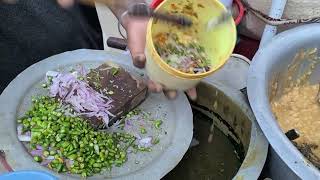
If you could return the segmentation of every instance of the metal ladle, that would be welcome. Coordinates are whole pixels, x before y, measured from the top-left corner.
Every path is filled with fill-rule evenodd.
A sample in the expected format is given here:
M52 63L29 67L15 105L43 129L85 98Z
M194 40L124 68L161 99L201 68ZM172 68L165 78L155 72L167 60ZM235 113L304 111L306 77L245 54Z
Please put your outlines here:
M110 7L115 7L117 8L126 10L126 11L129 16L140 17L151 17L160 20L168 22L185 27L190 27L192 24L192 20L189 18L184 16L178 15L169 14L168 12L157 12L152 9L145 3L140 3L132 4L131 6L127 7L128 6L124 3L120 1L104 0L80 0L80 2L89 5L94 6L94 2L96 2L104 4L109 6Z
M127 13L131 16L142 17L153 17L153 18L173 23L174 24L186 27L190 27L193 23L191 19L185 16L177 15L173 15L166 12L156 12L152 9L145 3L136 3L138 4L134 4L127 9ZM232 19L232 13L230 8L228 8L227 11L223 12L219 15L210 19L207 24L207 30L209 31L222 24L229 20L231 17ZM121 1L103 0L80 0L80 2L81 2L88 5L94 6L94 2L96 2L101 3L106 5L123 9L126 9L126 7Z

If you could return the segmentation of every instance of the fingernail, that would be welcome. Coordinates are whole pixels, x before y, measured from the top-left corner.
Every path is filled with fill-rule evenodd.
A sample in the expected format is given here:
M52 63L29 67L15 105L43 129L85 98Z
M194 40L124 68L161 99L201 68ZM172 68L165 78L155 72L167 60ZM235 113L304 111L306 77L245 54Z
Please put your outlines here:
M197 95L190 95L189 93L189 98L193 101L195 101L197 99Z
M175 91L166 91L164 92L167 97L172 100L176 98L177 96L177 92Z
M190 100L195 101L197 98L197 94L193 92L188 92L187 95L189 96Z
M146 59L144 55L137 55L132 59L134 59L133 62L134 65L139 68L144 68Z
M197 93L195 88L193 88L186 91L186 92L189 97L190 100L195 101L197 98Z
M58 0L58 2L60 5L61 6L64 8L68 8L72 6L74 4L73 0Z
M157 91L156 86L153 81L148 81L147 85L150 92L151 91L152 92L156 92Z
M163 90L161 85L156 83L155 84L157 94L158 93L162 92L162 90Z

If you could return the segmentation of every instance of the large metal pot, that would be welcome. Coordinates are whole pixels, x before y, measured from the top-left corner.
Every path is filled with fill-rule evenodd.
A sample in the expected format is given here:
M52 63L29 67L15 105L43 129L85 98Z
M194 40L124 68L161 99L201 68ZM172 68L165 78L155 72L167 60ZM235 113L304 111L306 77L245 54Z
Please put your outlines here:
M257 124L244 95L239 91L229 87L218 81L216 79L208 78L197 86L198 98L193 108L198 110L213 119L215 126L223 132L227 136L231 138L236 144L240 144L243 146L244 154L244 158L240 168L236 174L232 179L235 180L253 180L258 179L265 163L268 149L268 144L263 134ZM219 118L216 118L218 114Z
M320 24L308 24L282 33L276 36L270 43L259 50L255 56L249 71L247 86L249 100L253 111L260 126L272 147L270 154L269 168L273 179L308 179L306 180L320 179L320 172L310 163L304 157L285 135L280 128L271 110L269 99L270 101L271 88L273 81L279 77L288 78L284 75L287 71L288 65L292 63L296 53L302 49L316 48L320 47ZM320 76L320 66L318 65L313 71L311 81L312 79L314 84L317 80L319 84ZM278 81L280 87L282 81Z

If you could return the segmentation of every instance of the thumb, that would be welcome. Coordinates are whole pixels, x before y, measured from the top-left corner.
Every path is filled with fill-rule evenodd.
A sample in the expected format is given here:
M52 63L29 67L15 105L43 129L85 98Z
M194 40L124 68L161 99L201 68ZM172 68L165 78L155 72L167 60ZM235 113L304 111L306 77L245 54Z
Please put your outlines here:
M146 41L146 29L148 21L148 19L135 19L128 23L127 28L128 43L128 47L131 53L133 59L133 63L136 67L141 68L145 67L146 58L144 54L145 47Z
M59 4L60 5L64 8L66 8L70 7L74 4L74 0L57 0L57 1Z

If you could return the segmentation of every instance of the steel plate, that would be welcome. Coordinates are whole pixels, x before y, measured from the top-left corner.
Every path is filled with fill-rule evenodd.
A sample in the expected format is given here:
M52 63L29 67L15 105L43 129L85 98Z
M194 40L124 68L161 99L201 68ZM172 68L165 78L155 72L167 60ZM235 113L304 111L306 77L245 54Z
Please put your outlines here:
M144 72L133 67L130 56L109 51L91 50L83 49L79 50L67 52L50 57L29 67L15 78L4 91L0 97L0 149L5 151L8 162L14 170L42 170L55 175L61 179L79 179L79 177L65 174L59 174L55 173L33 161L31 156L27 153L23 145L18 140L16 130L16 119L23 114L30 105L31 101L31 96L37 94L42 94L45 92L39 87L44 80L45 73L50 70L65 70L80 64L90 68L96 67L106 61L111 61L120 65L132 73L144 76ZM160 143L153 147L152 152L134 154L128 156L128 161L124 166L119 168L115 167L109 172L93 176L87 179L128 179L132 180L137 179L160 179L177 165L189 147L193 133L193 117L190 105L185 95L181 92L177 99L173 101L168 100L163 94L149 94L148 98L140 106L141 109L152 113L152 116L161 117L164 121L162 126L166 133L160 137ZM138 160L139 164L134 163Z

